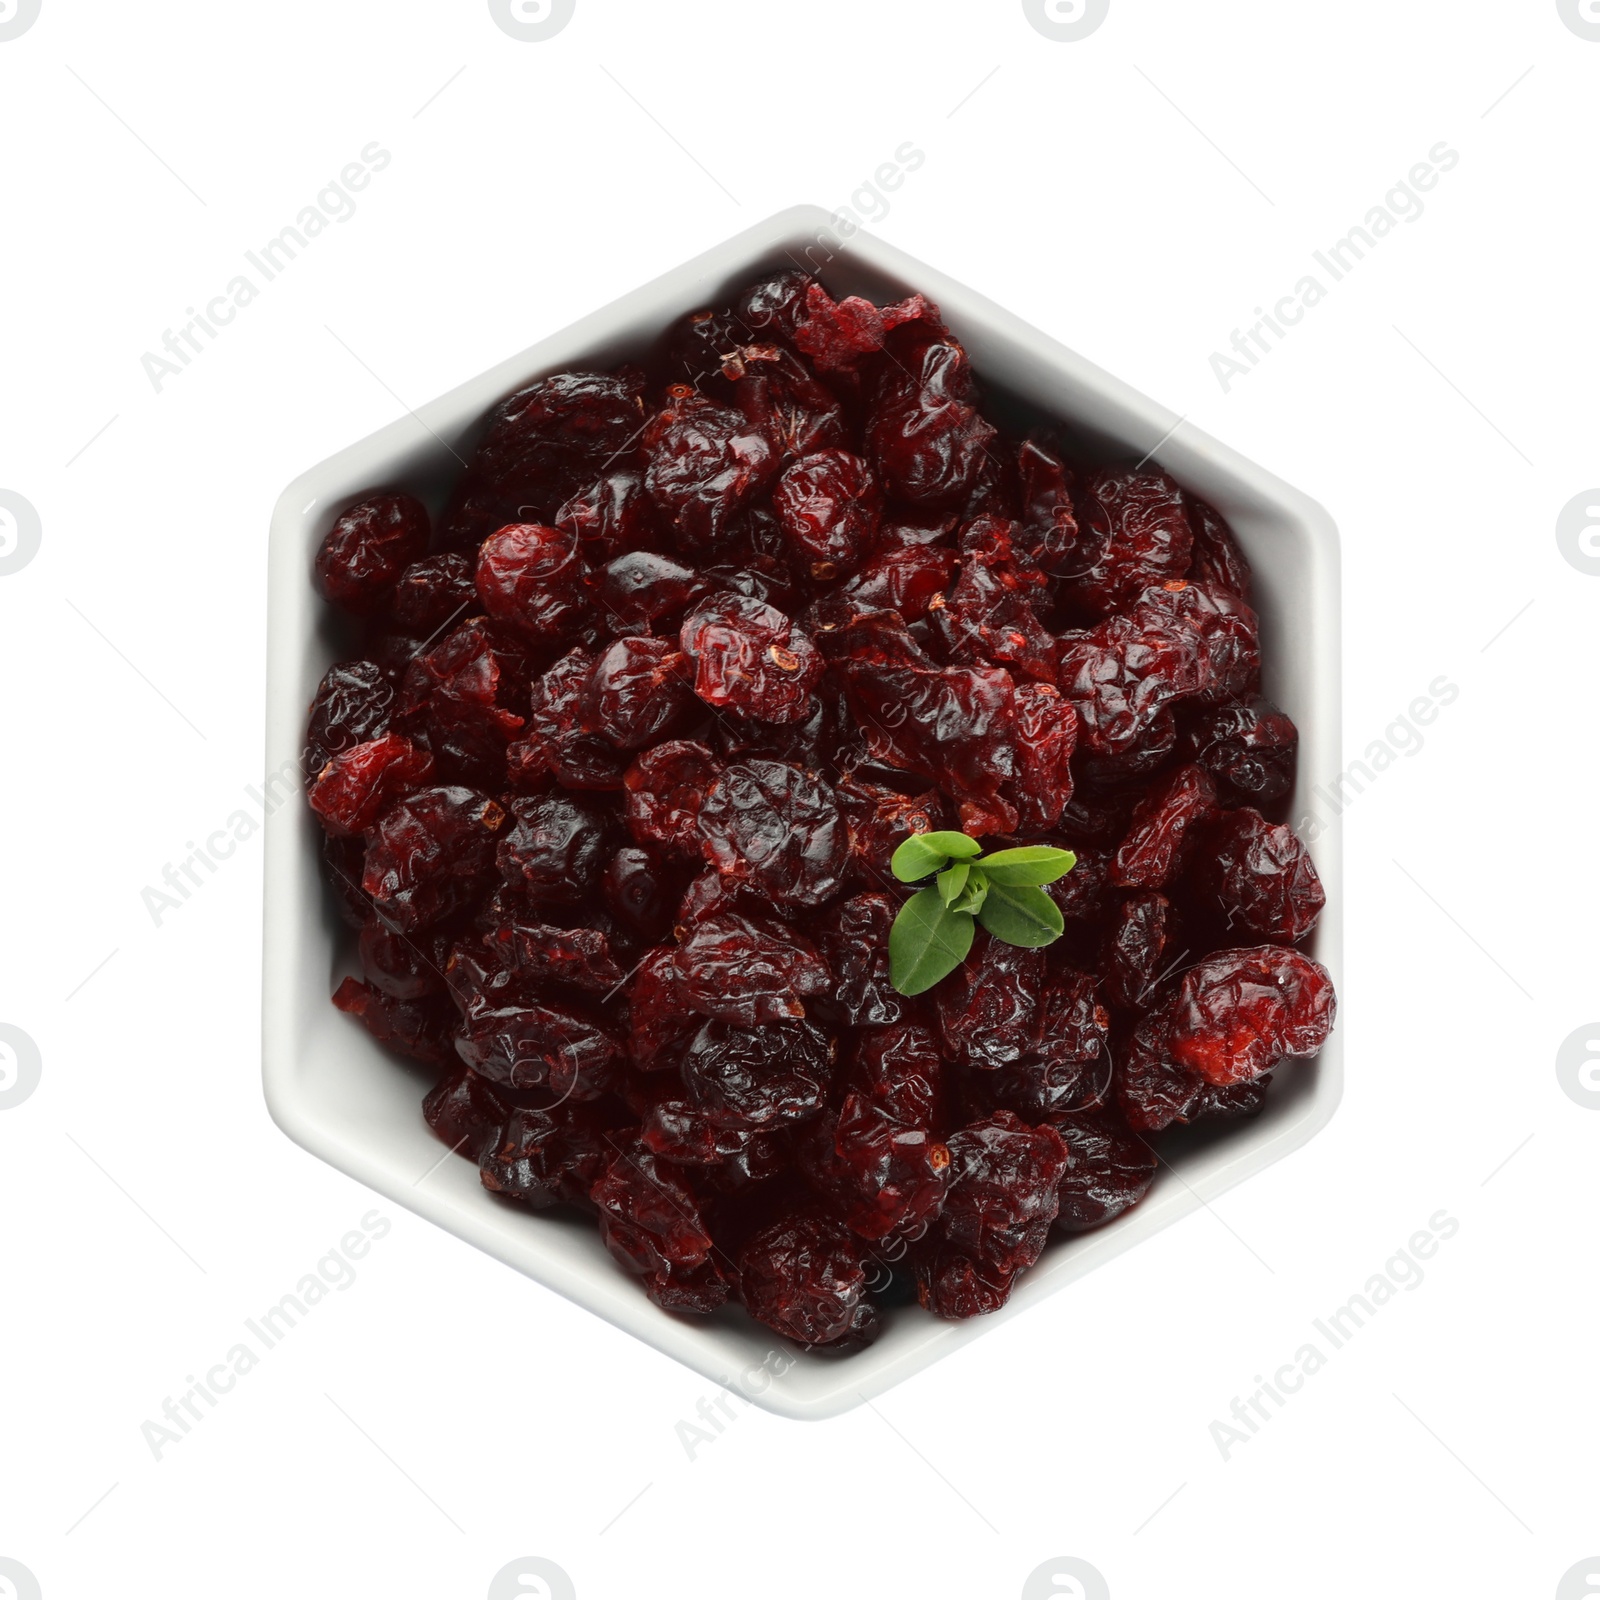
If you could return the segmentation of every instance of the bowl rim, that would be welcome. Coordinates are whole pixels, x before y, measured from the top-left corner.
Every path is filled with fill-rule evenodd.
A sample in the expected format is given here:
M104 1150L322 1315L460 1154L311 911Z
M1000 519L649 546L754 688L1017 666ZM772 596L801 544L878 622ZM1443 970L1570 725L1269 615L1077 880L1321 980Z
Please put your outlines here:
M468 437L495 401L537 377L576 364L597 364L628 328L656 327L784 255L826 279L852 275L912 286L935 301L969 348L981 376L987 351L1002 351L1037 364L1039 378L1094 409L1093 428L1162 466L1180 482L1214 500L1243 497L1302 550L1306 566L1311 717L1301 710L1301 777L1341 771L1339 542L1332 517L1309 497L990 300L824 208L798 205L768 217L504 360L298 474L279 496L271 516L268 562L266 772L298 771L305 707L301 667L316 644L319 603L310 582L309 556L334 510L393 475L395 464ZM626 1281L632 1305L609 1275L556 1258L519 1228L514 1238L502 1208L476 1184L408 1185L355 1134L312 1104L295 1072L296 1020L311 1003L328 1009L327 995L307 995L294 960L310 915L304 888L305 810L299 798L269 810L265 823L262 1018L263 1091L272 1120L301 1147L393 1201L459 1236L764 1409L799 1420L837 1416L896 1385L1299 1148L1328 1124L1343 1094L1342 1038L1337 1028L1315 1061L1298 1068L1293 1113L1238 1126L1173 1164L1179 1185L1163 1181L1142 1204L1102 1229L1053 1244L1001 1311L962 1324L927 1320L918 1337L871 1347L845 1360L799 1360L762 1388L729 1376L737 1351L783 1344L764 1330L754 1339L663 1313ZM1342 822L1336 811L1310 845L1328 897L1315 948L1342 993Z

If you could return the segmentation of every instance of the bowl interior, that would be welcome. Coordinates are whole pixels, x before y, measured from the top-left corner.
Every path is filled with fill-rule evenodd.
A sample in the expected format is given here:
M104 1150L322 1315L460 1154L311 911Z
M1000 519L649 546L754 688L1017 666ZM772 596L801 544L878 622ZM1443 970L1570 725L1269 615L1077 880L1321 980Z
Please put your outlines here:
M277 803L268 817L264 1063L269 1108L292 1137L347 1172L760 1405L791 1416L821 1416L848 1409L1028 1306L1302 1143L1331 1117L1340 1089L1337 1035L1317 1060L1280 1073L1261 1116L1249 1124L1182 1129L1162 1142L1165 1166L1145 1202L1097 1233L1054 1241L1000 1314L963 1324L941 1323L914 1306L890 1311L879 1342L847 1360L807 1357L730 1308L709 1319L676 1318L655 1308L604 1249L591 1223L512 1208L483 1190L471 1163L449 1156L422 1122L418 1105L433 1076L388 1054L328 1003L331 991L355 966L352 942L317 874L317 827L297 791L304 713L326 668L352 646L337 618L314 596L309 575L315 548L340 510L376 487L405 487L438 510L492 403L535 378L574 366L608 367L641 356L675 316L721 300L769 267L802 264L833 291L890 300L918 290L937 301L999 406L1067 424L1085 450L1113 459L1152 457L1228 517L1254 567L1266 665L1264 690L1302 729L1301 776L1292 816L1315 813L1314 778L1339 772L1337 557L1333 528L1315 505L1214 441L1184 426L1164 439L1178 419L968 290L867 236L844 243L828 232L826 213L805 209L780 215L569 328L314 468L286 491L274 515L269 630L268 766ZM1330 896L1312 951L1339 976L1338 818L1333 816L1308 838Z

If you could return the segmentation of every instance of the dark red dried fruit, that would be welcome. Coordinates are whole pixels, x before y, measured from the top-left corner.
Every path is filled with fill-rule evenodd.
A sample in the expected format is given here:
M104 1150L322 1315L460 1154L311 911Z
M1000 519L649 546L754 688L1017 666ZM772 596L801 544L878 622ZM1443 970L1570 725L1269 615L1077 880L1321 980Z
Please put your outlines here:
M574 371L543 379L504 400L491 415L487 433L458 485L455 502L444 527L444 541L450 549L471 550L497 528L527 518L550 518L576 492L592 482L637 439L643 421L637 386L625 376Z
M1019 678L1030 678L1054 687L1057 675L1057 643L1039 621L1032 604L1043 595L1044 580L1038 571L1017 558L1012 543L1018 525L988 516L970 523L962 538L962 553L957 582L942 604L935 600L928 615L950 659L961 664L1011 667Z
M1294 944L1311 932L1325 904L1325 894L1310 855L1290 827L1269 823L1259 812L1249 807L1227 812L1206 827L1197 844L1194 863L1188 877L1201 901L1225 923L1229 933Z
M686 606L706 593L709 582L704 576L660 553L636 551L620 555L608 563L600 574L596 596L599 605L620 632L647 631L659 621L682 612Z
M581 903L596 891L615 842L602 814L587 804L558 794L543 798L514 800L511 807L513 822L499 846L496 863L504 880L526 894L534 904L565 905Z
M1036 441L1023 442L1018 453L1022 511L1021 526L1016 546L1026 553L1038 570L1051 577L1064 577L1072 575L1079 530L1065 467L1059 458Z
M449 786L423 789L405 798L384 814L370 832L361 886L384 921L405 932L412 932L471 905L492 880L497 840L506 814L496 802L465 787Z
M644 482L652 500L673 526L683 548L699 556L709 553L726 539L738 513L771 478L778 464L774 446L764 434L752 428L739 413L687 391L672 396L668 408L651 423L643 439L649 461Z
M839 892L850 842L833 791L818 778L788 763L755 759L727 767L700 809L698 827L706 860L723 875L794 906L819 906Z
M1288 795L1294 784L1299 733L1291 719L1257 694L1246 701L1210 707L1195 713L1184 729L1184 745L1191 757L1210 773L1227 803L1263 805Z
M968 1067L991 1070L1022 1061L1036 1043L1036 1015L1045 972L1045 956L1043 950L1019 948L978 932L969 960L933 991L946 1057Z
M662 744L640 756L625 775L624 811L630 830L641 844L654 844L697 857L702 853L698 821L704 801L722 773L722 764L704 744L681 740Z
M373 986L352 978L345 978L331 999L339 1010L358 1019L376 1041L407 1057L439 1067L450 1059L447 1008L430 1001L408 1001L392 998Z
M698 605L685 619L680 632L681 649L693 664L695 693L706 705L769 722L788 723L804 719L811 711L812 692L824 669L824 661L811 640L777 609L757 599L726 592Z
M586 570L580 554L576 529L515 522L504 526L485 540L478 554L475 584L486 611L494 618L515 627L539 643L551 645L568 641L581 624L589 605Z
M594 663L586 686L582 708L582 725L588 733L600 735L622 750L639 750L687 730L702 713L688 683L686 659L665 640L630 636L614 641Z
M973 381L966 352L954 342L931 342L918 355L911 366L893 365L886 373L867 423L865 452L882 480L896 496L920 506L955 506L963 504L977 486L996 430L972 404Z
M469 1159L477 1160L486 1145L497 1142L507 1115L507 1107L488 1082L464 1066L445 1077L423 1100L423 1118L441 1141Z
M1232 532L1218 512L1206 502L1187 493L1184 498L1189 523L1193 536L1193 552L1189 575L1194 581L1211 585L1249 601L1252 587L1250 567Z
M314 567L320 591L327 600L359 616L375 615L386 607L403 570L426 553L431 533L427 509L411 495L391 493L372 496L343 513L323 540Z
M544 1209L559 1203L583 1204L613 1152L591 1114L575 1107L562 1107L554 1111L513 1108L494 1137L479 1149L480 1178L486 1189L534 1209Z
M375 740L357 745L330 758L308 793L309 804L330 834L346 836L364 833L393 802L427 782L433 772L433 758L399 735L387 734Z
M374 740L388 733L398 693L391 679L375 661L358 660L336 663L323 678L310 709L303 765L308 778L314 779L332 757L362 743Z
M783 1022L755 1028L743 1028L713 1019L704 1024L689 1044L680 1069L691 1106L712 1126L731 1129L768 1130L809 1119L822 1111L836 1049L825 1033L804 1021Z
M1059 1208L1058 1190L1068 1164L1067 1150L1058 1134L1048 1125L1031 1128L1011 1112L1001 1111L952 1135L948 1142L953 1171L952 1183L934 1232L915 1256L919 1297L925 1308L945 1318L963 1318L992 1311L1004 1304L1018 1275L1037 1260Z
M1185 973L1177 995L1165 1012L1168 1048L1174 1060L1212 1084L1226 1086L1263 1075L1284 1058L1313 1056L1326 1040L1334 1020L1335 998L1328 970L1296 950L1268 946L1222 951L1210 956Z
M1129 895L1117 906L1107 933L1102 964L1105 994L1112 1004L1130 1012L1142 1010L1175 958L1171 945L1175 919L1172 903L1161 893L1144 892Z
M740 1298L753 1316L782 1335L806 1346L827 1345L850 1334L858 1309L867 1303L868 1280L859 1244L836 1221L814 1213L780 1221L759 1232L746 1243L738 1258Z
M1067 1167L1058 1189L1059 1207L1055 1226L1063 1233L1078 1233L1104 1225L1140 1201L1152 1186L1158 1169L1158 1157L1145 1141L1121 1127L1113 1116L1101 1113L1084 1113L1053 1118L1051 1123L1067 1150Z
M428 641L441 629L466 617L478 602L475 580L475 564L471 558L459 552L445 552L413 562L400 574L392 597L392 613L395 624L410 634Z
M1101 469L1084 482L1079 502L1081 574L1066 587L1072 602L1097 618L1132 602L1149 586L1184 577L1189 568L1193 543L1183 490L1160 469L1152 471Z
M829 1022L858 1027L877 1027L897 1022L905 1015L909 1003L891 986L888 956L889 933L900 904L881 893L868 893L839 903L816 924L821 955L831 975L831 984L821 994L813 1010Z
M1111 881L1122 888L1163 889L1177 876L1191 832L1217 816L1218 808L1215 787L1204 768L1192 764L1179 769L1137 807L1111 870Z
M773 507L786 534L794 545L805 570L820 580L830 580L855 563L874 538L882 498L867 462L843 450L829 450L807 456L790 465L773 490Z
M647 1294L666 1309L705 1313L727 1300L728 1284L713 1254L714 1244L700 1213L698 1201L682 1175L636 1139L619 1146L589 1194L599 1211L602 1238L615 1258L643 1279Z
M595 660L594 655L579 646L560 659L534 683L524 736L507 749L507 777L519 788L536 788L548 775L567 788L601 791L621 789L628 758L606 739L582 731L580 719Z
M698 1012L749 1028L805 1016L805 999L828 991L831 981L828 967L815 946L806 937L773 918L725 910L704 917L689 930L677 952L677 965L683 979L683 992Z

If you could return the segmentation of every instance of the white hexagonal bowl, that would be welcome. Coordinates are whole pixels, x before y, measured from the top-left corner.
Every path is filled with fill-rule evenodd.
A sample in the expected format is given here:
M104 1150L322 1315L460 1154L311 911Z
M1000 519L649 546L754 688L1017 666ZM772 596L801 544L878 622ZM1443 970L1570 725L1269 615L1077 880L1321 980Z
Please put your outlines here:
M1292 815L1314 814L1313 781L1341 771L1338 535L1327 513L1302 494L981 296L864 232L841 241L824 211L806 206L777 214L311 468L284 491L271 518L267 754L269 772L296 769L307 709L322 674L340 652L338 630L311 587L311 558L334 517L373 487L408 487L435 506L493 403L538 377L573 367L606 367L639 354L671 319L717 301L767 269L796 263L816 272L832 291L888 300L919 290L938 303L982 379L1131 461L1150 456L1227 516L1255 569L1268 694L1301 728L1300 779ZM591 1223L516 1210L487 1194L470 1162L447 1158L419 1115L429 1076L387 1054L328 1000L341 975L354 968L349 939L318 880L316 825L303 803L275 809L266 827L263 1051L265 1094L272 1116L290 1137L337 1168L710 1378L785 1416L816 1419L844 1412L974 1340L1296 1149L1326 1124L1340 1099L1342 1073L1337 1033L1316 1060L1281 1072L1262 1114L1251 1123L1181 1131L1162 1147L1167 1163L1142 1204L1098 1232L1053 1242L1001 1312L962 1324L940 1322L913 1306L891 1312L878 1342L852 1357L767 1362L777 1340L733 1307L709 1319L678 1318L657 1309L604 1249ZM1340 978L1341 905L1340 830L1335 816L1309 842L1328 894L1313 953Z

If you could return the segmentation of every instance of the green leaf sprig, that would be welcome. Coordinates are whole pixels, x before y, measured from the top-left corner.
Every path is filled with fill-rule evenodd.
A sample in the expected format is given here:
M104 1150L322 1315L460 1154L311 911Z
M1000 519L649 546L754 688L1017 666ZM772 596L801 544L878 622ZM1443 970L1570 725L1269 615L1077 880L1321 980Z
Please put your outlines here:
M1061 936L1065 927L1060 910L1042 887L1070 872L1078 860L1072 851L1046 846L1022 846L983 855L981 843L961 832L937 831L911 835L896 848L890 863L896 879L908 884L928 882L904 903L891 929L889 941L891 981L896 991L911 997L931 988L967 959L979 924L1000 941L1027 949L1048 945Z

